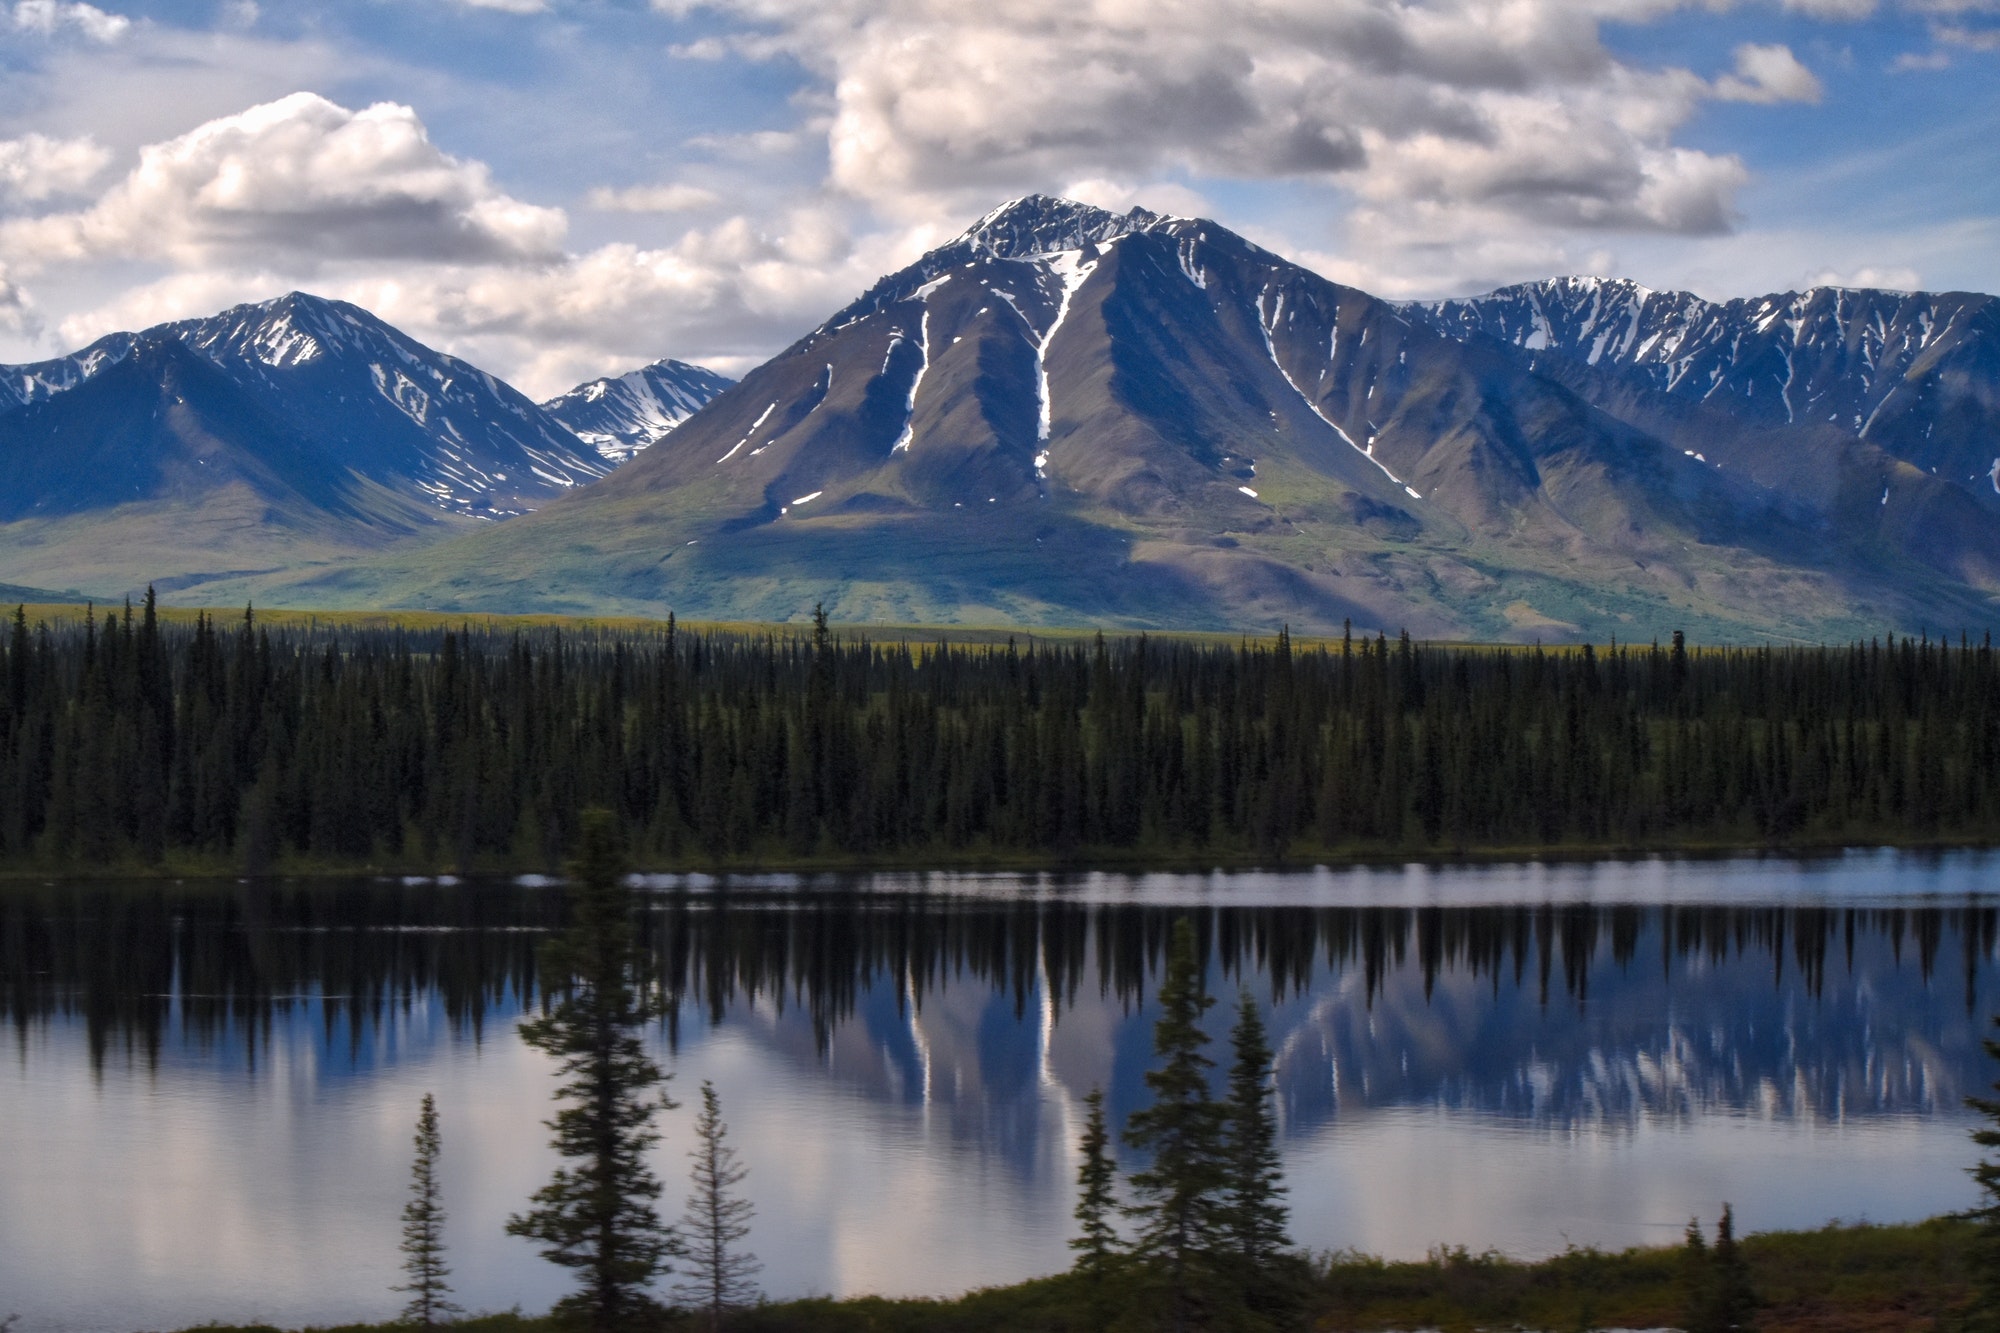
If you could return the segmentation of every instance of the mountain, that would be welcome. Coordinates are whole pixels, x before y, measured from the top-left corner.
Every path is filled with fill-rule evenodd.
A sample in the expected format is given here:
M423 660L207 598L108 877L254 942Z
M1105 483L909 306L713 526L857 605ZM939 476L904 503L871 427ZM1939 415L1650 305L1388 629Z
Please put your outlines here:
M269 302L104 338L73 355L32 365L0 367L0 579L117 592L151 581L174 588L346 559L406 540L434 539L471 520L517 515L609 472L610 466L526 397L483 371L418 343L355 305L294 293Z
M60 592L48 589L28 587L12 584L0 584L0 607L17 606L28 603L53 604L78 603L86 600L82 595L72 590Z
M1717 403L1689 402L1622 367L1590 365L1328 281L1207 220L1107 211L1040 196L1011 202L871 289L609 477L518 521L443 544L418 561L389 556L334 579L295 581L282 595L471 609L590 609L784 620L823 602L837 620L1338 630L1342 624L1481 638L1650 636L1681 627L1702 638L1844 637L1886 625L1984 625L2000 580L2000 545L1960 493L1837 427L1734 417ZM1717 463L1689 443L1721 433L1741 459ZM1848 451L1821 469L1820 450Z
M621 464L658 441L731 385L733 380L702 367L667 358L621 376L595 379L541 404L543 410L614 465Z
M1719 406L1738 422L1756 427L1825 426L1874 446L1919 470L1961 486L1986 509L2000 511L2000 298L1970 293L1916 293L1827 287L1715 303L1686 292L1656 292L1632 282L1570 277L1501 289L1483 296L1415 306L1413 312L1457 336L1488 335L1528 351L1630 372L1630 378L1680 400Z

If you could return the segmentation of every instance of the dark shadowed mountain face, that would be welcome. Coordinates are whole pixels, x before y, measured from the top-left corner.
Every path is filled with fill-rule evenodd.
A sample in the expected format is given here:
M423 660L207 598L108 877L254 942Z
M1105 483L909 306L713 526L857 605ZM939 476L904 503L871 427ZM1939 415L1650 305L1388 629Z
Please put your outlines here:
M343 583L344 595L462 607L673 608L685 615L791 618L821 601L839 619L1338 629L1342 622L1428 634L1520 638L1641 634L1843 636L1886 624L1984 624L2000 548L1963 498L1846 431L1737 416L1580 360L1544 366L1540 354L1327 281L1209 222L1032 197L1005 206L872 290L714 401L609 479L522 521ZM1736 462L1688 444L1726 436ZM1883 475L1906 498L1880 503Z
M211 317L161 325L138 334L114 334L71 356L32 365L0 367L0 413L55 400L147 348L177 344L219 371L286 436L317 450L331 467L347 470L449 512L501 516L535 507L560 492L602 476L610 468L518 391L464 362L424 346L356 306L296 292L269 302L236 307Z
M542 404L542 409L613 465L624 463L666 435L735 382L703 367L667 358L621 376L594 379Z
M151 581L185 588L215 574L263 573L351 557L406 538L441 535L456 520L516 515L608 472L611 466L517 390L463 362L425 347L355 306L296 293L274 301L102 340L72 356L0 371L0 524L13 524L0 548L0 576L35 584L120 591Z

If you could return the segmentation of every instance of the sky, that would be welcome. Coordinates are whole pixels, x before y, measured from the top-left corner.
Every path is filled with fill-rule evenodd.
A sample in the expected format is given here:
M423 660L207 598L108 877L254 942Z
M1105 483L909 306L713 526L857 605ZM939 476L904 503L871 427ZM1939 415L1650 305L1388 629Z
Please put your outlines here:
M738 375L780 350L859 292L1007 199L1035 191L1213 219L1332 278L1393 299L1465 294L1560 273L1591 273L1724 298L1828 284L2000 292L2000 0L629 0L344 0L322 4L214 0L0 0L0 361L46 359L103 335L303 289L349 300L541 397L669 355Z

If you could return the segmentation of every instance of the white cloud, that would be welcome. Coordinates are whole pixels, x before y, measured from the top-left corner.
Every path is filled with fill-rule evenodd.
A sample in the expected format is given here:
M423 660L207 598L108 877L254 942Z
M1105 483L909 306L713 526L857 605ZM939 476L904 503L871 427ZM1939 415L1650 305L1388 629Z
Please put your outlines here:
M1953 61L1947 52L1932 51L1925 53L1907 52L1899 55L1888 67L1889 73L1926 72L1943 70L1951 67Z
M1940 25L1933 26L1933 35L1939 42L1976 51L2000 51L2000 29L1976 29L1958 25Z
M55 139L32 132L18 139L0 141L0 192L18 199L37 202L59 195L73 194L87 185L109 163L111 154L91 138Z
M9 279L4 264L0 264L0 328L13 334L33 338L41 333L41 324L32 300L27 293Z
M1808 285L1910 291L1920 290L1922 285L1921 277L1916 269L1905 267L1882 267L1866 266L1852 270L1822 269L1813 275Z
M1877 6L1875 0L1782 0L1782 7L1786 12L1797 13L1816 19L1831 21L1857 21L1868 17L1875 13Z
M705 38L690 55L785 61L812 73L800 129L823 122L828 184L888 219L939 226L960 222L1009 194L1054 189L1106 204L1196 212L1233 182L1273 182L1320 200L1338 251L1322 256L1341 278L1400 295L1514 280L1577 265L1613 236L1710 237L1739 224L1738 198L1751 174L1739 155L1680 142L1681 132L1704 101L1818 101L1821 84L1786 45L1739 46L1732 69L1713 82L1683 68L1647 66L1604 45L1603 24L1646 22L1678 9L1730 10L1736 0L992 0L970 7L944 0L653 0L672 14L700 7L736 21L734 35ZM1823 20L1864 17L1877 0L1777 0L1787 10ZM1297 232L1264 238L1278 250L1299 251Z
M64 30L74 30L89 40L101 43L113 42L124 36L132 26L130 18L106 12L90 4L63 0L19 0L12 8L12 20L17 29L53 36Z
M587 201L590 207L604 211L646 213L670 213L694 211L714 206L720 198L713 190L683 184L636 185L621 189L601 187L591 191Z
M1454 0L1424 5L1366 0L993 0L971 7L938 0L716 0L708 6L747 21L750 31L725 42L740 57L793 59L818 74L828 105L829 183L893 216L934 218L979 210L996 195L1081 179L1121 188L1177 175L1322 181L1356 193L1379 213L1418 219L1435 205L1473 207L1512 225L1708 232L1727 225L1744 172L1737 158L1676 146L1671 139L1711 88L1689 72L1639 70L1609 53L1598 36L1604 18L1644 18L1675 7L1680 0ZM1751 54L1751 76L1730 75L1726 94L1768 100L1801 95L1803 71ZM1861 0L1797 0L1850 13ZM657 0L656 7L679 13L693 5ZM699 54L720 54L711 38Z
M567 222L561 211L522 203L494 187L485 165L456 159L435 148L412 109L386 102L353 112L312 93L300 93L207 123L184 135L141 149L138 166L87 209L0 224L0 244L21 265L107 258L160 259L182 265L221 263L236 266L279 258L308 272L325 262L350 259L517 262L557 258Z
M547 0L459 0L459 3L471 8L487 9L516 14L533 14L546 12L548 8Z
M1788 101L1818 103L1823 95L1823 88L1816 76L1798 60L1786 45L1742 44L1735 49L1735 72L1716 81L1713 94L1721 100L1768 104Z
M655 249L617 243L535 264L425 262L417 259L362 260L305 267L292 256L273 256L277 262L230 262L218 255L132 288L60 320L55 331L62 348L81 346L105 333L213 312L239 302L262 300L298 286L358 303L425 341L498 373L537 397L550 395L596 375L670 354L736 373L752 367L882 274L904 264L942 237L925 230L878 232L859 242L851 237L840 204L797 206L768 224L736 215Z

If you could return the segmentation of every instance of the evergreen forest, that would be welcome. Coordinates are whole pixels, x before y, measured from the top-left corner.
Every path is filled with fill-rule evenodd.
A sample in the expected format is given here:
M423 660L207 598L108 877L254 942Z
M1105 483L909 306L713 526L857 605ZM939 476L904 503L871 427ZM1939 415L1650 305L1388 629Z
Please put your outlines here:
M1434 647L1377 634L1317 643L1132 638L965 645L868 641L832 633L822 616L803 634L692 631L668 622L654 631L271 627L253 615L171 624L146 604L51 627L16 611L0 642L0 864L28 872L70 868L556 870L574 851L582 808L607 808L639 867L1308 860L1394 854L1985 841L2000 824L2000 678L1990 643L1890 637L1844 647L1699 649L1682 644L1575 649Z

